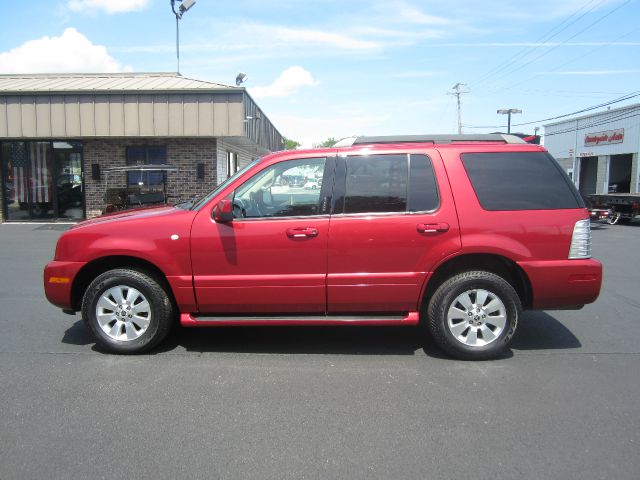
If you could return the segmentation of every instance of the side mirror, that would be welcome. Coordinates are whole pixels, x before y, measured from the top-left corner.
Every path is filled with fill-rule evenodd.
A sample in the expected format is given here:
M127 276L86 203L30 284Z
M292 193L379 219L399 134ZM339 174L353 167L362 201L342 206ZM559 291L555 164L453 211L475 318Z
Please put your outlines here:
M223 199L213 208L213 219L218 223L227 223L232 221L234 217L233 214L233 205L231 199Z

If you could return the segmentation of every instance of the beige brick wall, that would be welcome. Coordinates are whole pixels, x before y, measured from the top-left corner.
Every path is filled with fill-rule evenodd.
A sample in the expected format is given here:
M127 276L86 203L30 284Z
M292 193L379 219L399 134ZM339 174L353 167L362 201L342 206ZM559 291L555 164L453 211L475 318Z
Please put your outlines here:
M187 200L196 195L201 195L211 190L217 184L216 165L216 139L190 138L192 139L120 139L86 140L83 149L85 176L86 214L87 218L92 218L101 214L105 204L104 194L107 187L107 175L104 169L126 165L126 147L131 146L150 146L163 145L167 147L167 163L178 168L178 172L167 172L167 192L170 202L175 203L182 200ZM126 173L108 174L108 188L126 187ZM99 164L101 171L101 181L94 181L91 176L92 164ZM197 180L197 163L205 163L205 180Z

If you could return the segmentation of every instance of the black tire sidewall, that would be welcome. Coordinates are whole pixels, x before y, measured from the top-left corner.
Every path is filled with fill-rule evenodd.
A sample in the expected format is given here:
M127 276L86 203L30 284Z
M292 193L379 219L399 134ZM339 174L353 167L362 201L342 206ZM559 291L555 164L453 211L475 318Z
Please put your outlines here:
M154 278L142 272L126 269L116 269L101 274L91 283L85 292L82 304L82 316L85 323L96 338L96 343L104 349L113 353L124 353L131 354L144 352L152 348L163 339L168 331L172 315L172 309L171 302L166 292ZM132 287L140 291L146 298L150 305L151 311L151 321L146 331L136 339L128 341L119 341L108 336L99 325L96 316L96 307L100 298L105 291L117 285L123 285Z
M440 347L457 358L469 360L484 360L498 357L510 342L515 333L521 312L521 305L520 300L514 288L505 280L501 277L492 273L481 271L472 271L456 275L445 282L437 289L429 304L428 310L429 328ZM454 300L462 293L476 289L484 289L499 297L505 306L507 315L507 321L504 329L496 340L484 346L467 346L456 339L447 325L447 313Z

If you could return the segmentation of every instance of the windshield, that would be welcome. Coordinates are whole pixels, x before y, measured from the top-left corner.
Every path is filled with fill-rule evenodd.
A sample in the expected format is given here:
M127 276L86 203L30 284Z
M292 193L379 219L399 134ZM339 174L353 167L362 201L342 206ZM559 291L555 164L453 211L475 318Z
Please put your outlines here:
M194 201L193 206L189 209L193 210L197 210L204 205L221 191L231 182L241 175L246 171L261 161L261 156L252 162L251 162L243 167L222 183L216 187L210 192L200 199L196 201Z

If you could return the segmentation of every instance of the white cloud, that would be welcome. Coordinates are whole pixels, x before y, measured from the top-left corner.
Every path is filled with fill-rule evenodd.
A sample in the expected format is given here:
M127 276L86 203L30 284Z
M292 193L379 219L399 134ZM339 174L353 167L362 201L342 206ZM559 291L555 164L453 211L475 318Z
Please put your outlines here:
M367 50L379 48L380 44L374 41L358 39L341 33L310 29L291 28L276 26L261 25L256 28L260 30L268 36L275 37L276 40L287 43L300 43L326 45L337 48L351 50Z
M275 81L269 86L256 87L249 89L250 94L256 98L273 97L284 97L289 96L295 93L301 88L307 86L315 86L319 84L307 70L298 66L292 66L281 73Z
M399 17L402 21L422 25L447 25L451 23L447 18L427 14L413 6L405 4L401 4L398 13Z
M101 73L116 72L124 70L115 59L108 54L107 49L103 46L92 44L88 38L73 28L67 28L60 37L43 37L39 39L29 41L7 52L0 53L0 73L73 73L92 72Z
M70 0L66 3L70 9L74 11L96 11L101 10L109 14L112 14L140 10L146 8L150 2L150 0Z

